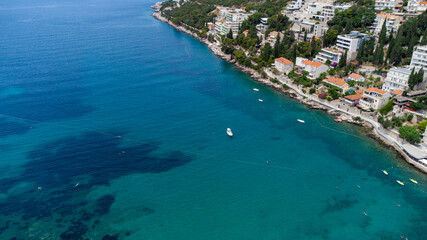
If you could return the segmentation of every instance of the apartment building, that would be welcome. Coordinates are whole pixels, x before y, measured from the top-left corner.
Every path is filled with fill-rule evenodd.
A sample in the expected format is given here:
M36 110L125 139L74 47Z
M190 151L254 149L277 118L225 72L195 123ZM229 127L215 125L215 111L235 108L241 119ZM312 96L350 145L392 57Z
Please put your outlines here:
M320 62L325 63L329 60L332 63L338 63L342 55L342 52L329 48L324 48L316 55L315 60Z
M382 90L390 92L392 91L399 90L404 90L408 89L408 82L411 71L410 69L394 67L389 70L389 71L385 80L385 82L382 87Z
M379 34L381 31L383 24L386 23L386 29L389 34L393 29L393 32L397 32L399 27L401 23L402 18L399 16L394 15L390 14L377 14L377 16L374 22L373 27L374 33Z
M412 55L410 66L410 69L414 68L418 69L422 67L425 70L423 71L427 71L427 45L423 45L425 46L420 46L416 47Z
M400 6L404 3L402 1L396 0L375 0L375 7L374 7L376 11L381 11L387 9L393 10L397 7L395 6Z
M351 31L350 34L340 35L338 35L337 40L336 46L341 49L341 50L350 52L354 52L358 50L362 42L370 37L370 35L361 33L357 31Z
M371 87L369 88L364 90L363 93L362 97L359 101L359 105L364 109L366 110L371 108L375 110L378 110L388 102L391 96L389 93L383 90L378 89L378 88Z

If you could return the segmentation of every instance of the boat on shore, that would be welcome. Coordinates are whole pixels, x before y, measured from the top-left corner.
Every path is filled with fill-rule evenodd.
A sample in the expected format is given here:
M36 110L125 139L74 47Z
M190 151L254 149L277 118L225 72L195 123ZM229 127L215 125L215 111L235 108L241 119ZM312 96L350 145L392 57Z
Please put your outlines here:
M396 181L397 183L401 185L404 185L404 182L397 180Z
M233 137L233 134L230 128L227 128L227 132L226 130L228 136Z
M341 118L335 118L334 121L340 123L343 121Z
M301 123L305 123L305 121L300 119L297 119L297 121Z
M382 170L382 172L386 175L388 175L388 172L386 170Z
M417 183L419 182L411 178L409 180L415 184L419 184Z

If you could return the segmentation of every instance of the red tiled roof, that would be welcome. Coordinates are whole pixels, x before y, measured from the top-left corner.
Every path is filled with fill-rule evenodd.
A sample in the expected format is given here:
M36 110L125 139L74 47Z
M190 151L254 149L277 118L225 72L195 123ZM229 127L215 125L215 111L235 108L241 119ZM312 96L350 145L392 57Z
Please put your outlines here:
M367 89L364 90L370 92L375 92L383 95L387 93L388 92L379 89L377 88L371 87Z
M365 89L360 89L356 91L357 93L362 94L363 94L364 90Z
M308 60L304 60L302 63L306 65L310 65L316 68L320 67L322 64L322 63L310 61Z
M274 60L277 61L283 64L292 64L294 63L289 60L283 57L281 57Z
M377 16L381 17L382 18L397 18L397 16L396 15L386 14L378 14Z
M360 75L355 73L353 73L349 75L350 78L359 79L363 76Z
M327 79L323 81L325 81L341 86L345 85L346 83L345 81L339 78L328 77L330 78Z
M396 91L391 91L391 93L397 95L401 95L403 92L403 90L394 90Z
M348 95L344 97L348 99L351 100L358 100L362 98L362 95L360 94L356 94L352 95Z

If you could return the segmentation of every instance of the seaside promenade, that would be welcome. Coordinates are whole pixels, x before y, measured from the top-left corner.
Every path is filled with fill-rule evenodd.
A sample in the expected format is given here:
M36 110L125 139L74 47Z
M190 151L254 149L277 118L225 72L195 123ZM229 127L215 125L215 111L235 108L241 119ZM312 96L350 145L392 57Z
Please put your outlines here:
M299 95L306 98L308 101L312 101L322 105L328 108L342 113L351 117L358 117L371 125L376 136L380 138L384 142L389 145L395 148L407 161L415 166L427 174L427 167L421 163L412 159L412 158L407 155L403 149L403 146L406 142L398 136L398 134L383 128L369 113L365 113L355 108L350 107L344 103L330 102L326 100L323 100L314 95L307 94L302 91L302 87L293 83L292 80L284 76L277 75L268 70L264 70L269 78L275 78L279 80L281 84L285 84Z

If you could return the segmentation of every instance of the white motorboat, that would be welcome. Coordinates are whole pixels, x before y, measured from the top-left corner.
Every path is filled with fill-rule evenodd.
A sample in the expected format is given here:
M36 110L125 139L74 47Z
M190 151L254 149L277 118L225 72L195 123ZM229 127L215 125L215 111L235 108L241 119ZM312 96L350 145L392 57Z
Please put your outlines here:
M382 170L382 172L386 175L388 175L388 172L386 170Z
M305 123L305 121L300 119L297 119L297 121L301 123Z
M233 136L233 134L230 128L227 128L227 135L231 137Z
M258 101L263 102L263 100L262 99L258 99Z
M404 182L397 180L396 181L397 183L401 185L404 185Z
M260 89L254 88L253 89L253 90L258 92L259 90Z

